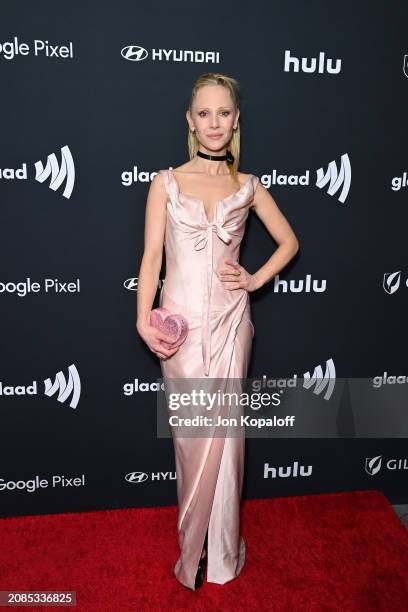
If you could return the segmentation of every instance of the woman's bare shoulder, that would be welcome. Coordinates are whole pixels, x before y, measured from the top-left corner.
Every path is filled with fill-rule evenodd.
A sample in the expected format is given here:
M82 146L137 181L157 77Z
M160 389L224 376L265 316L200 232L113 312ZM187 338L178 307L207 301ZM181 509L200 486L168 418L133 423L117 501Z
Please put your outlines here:
M253 174L249 173L245 173L239 172L237 176L238 176L239 180L243 183Z

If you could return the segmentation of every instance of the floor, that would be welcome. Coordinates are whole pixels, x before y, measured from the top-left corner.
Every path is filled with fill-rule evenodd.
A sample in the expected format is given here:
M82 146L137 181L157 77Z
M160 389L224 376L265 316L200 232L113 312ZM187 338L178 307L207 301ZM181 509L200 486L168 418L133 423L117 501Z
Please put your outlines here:
M403 505L403 504L399 505L393 505L392 507L397 514L400 518L403 523L407 528L408 530L408 504Z

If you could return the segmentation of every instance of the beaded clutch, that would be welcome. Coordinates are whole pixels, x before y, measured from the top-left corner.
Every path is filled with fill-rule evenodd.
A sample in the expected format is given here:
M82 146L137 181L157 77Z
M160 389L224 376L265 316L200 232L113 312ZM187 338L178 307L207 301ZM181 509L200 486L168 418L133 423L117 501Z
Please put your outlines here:
M174 314L165 308L154 308L150 314L150 324L160 330L164 333L173 337L173 341L171 344L161 341L165 345L169 347L173 344L180 341L184 341L188 333L189 329L187 320L182 314Z

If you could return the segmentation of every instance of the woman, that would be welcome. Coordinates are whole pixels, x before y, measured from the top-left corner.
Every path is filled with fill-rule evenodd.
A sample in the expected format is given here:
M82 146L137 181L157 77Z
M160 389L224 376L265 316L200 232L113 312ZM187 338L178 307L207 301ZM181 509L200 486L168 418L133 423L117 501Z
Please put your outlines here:
M189 128L188 144L190 160L174 170L160 170L151 183L146 205L145 248L140 270L137 297L137 330L150 349L159 357L165 385L172 379L221 379L227 389L229 380L246 379L254 332L251 319L249 295L269 281L292 259L299 247L296 236L274 200L255 175L238 173L240 144L239 106L237 96L238 84L235 79L217 72L201 75L194 85L186 117ZM175 575L183 585L194 590L202 584L206 567L208 581L223 584L236 577L244 566L245 546L240 533L239 512L243 478L244 436L228 437L213 430L206 436L197 431L197 437L176 437L173 432L175 452L179 509L178 530L181 553L175 568ZM238 263L240 246L250 208L256 213L279 246L264 265L252 275ZM166 277L160 296L160 306L187 317L189 332L185 341L170 346L172 339L149 324L149 316L152 309L162 263L163 242L166 254Z

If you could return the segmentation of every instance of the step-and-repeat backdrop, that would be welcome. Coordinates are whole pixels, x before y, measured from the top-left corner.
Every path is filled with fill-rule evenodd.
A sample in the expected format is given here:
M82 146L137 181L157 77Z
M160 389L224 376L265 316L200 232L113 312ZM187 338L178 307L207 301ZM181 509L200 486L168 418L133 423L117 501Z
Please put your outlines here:
M188 160L186 108L194 79L206 72L225 72L241 84L241 171L256 174L290 222L301 244L294 260L262 289L250 294L255 332L249 376L265 380L316 382L317 395L337 380L364 379L371 391L359 403L350 399L350 420L361 407L368 417L372 399L385 427L346 427L335 435L254 436L247 439L245 497L270 497L368 489L381 489L392 502L407 502L408 450L403 418L387 430L388 413L403 396L408 383L406 318L408 290L407 226L408 161L406 150L408 84L407 7L396 1L350 2L255 2L234 4L175 2L170 3L94 2L84 3L8 3L0 27L1 129L0 156L1 231L0 510L2 516L169 504L176 504L176 479L172 440L157 435L157 382L161 375L159 362L135 330L138 273L143 252L145 204L150 182L159 169L176 167ZM250 273L258 269L278 247L258 218L250 212L240 262ZM155 305L165 276L164 259Z

